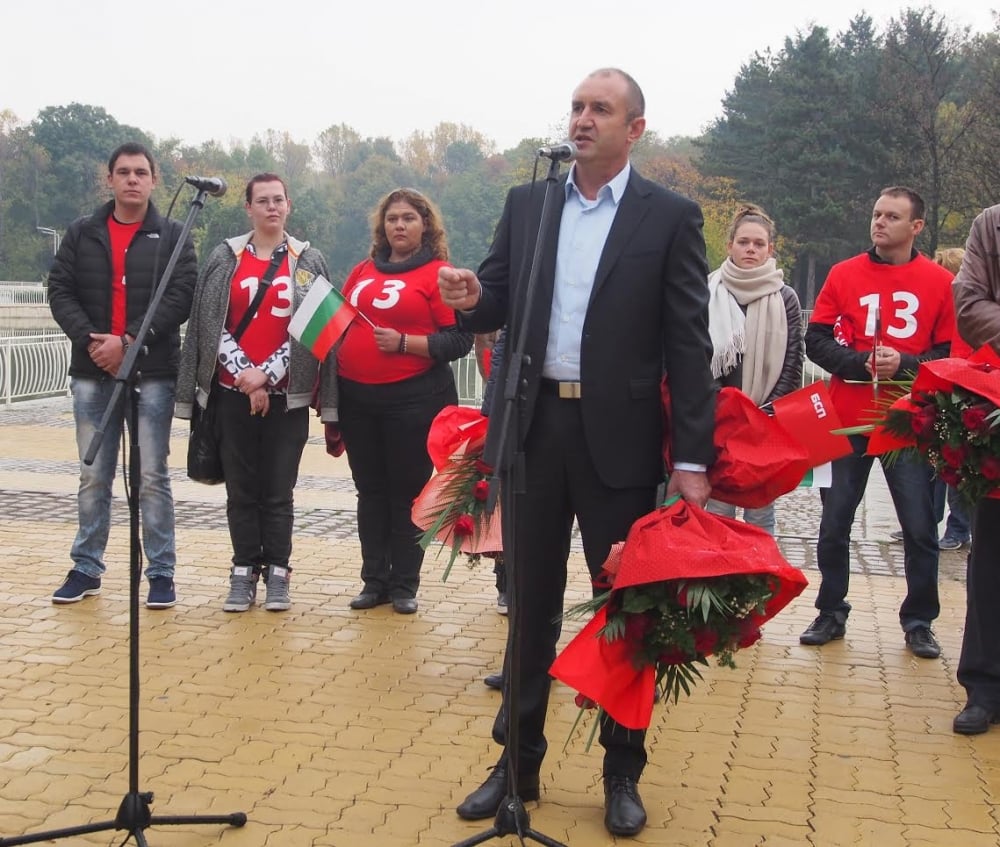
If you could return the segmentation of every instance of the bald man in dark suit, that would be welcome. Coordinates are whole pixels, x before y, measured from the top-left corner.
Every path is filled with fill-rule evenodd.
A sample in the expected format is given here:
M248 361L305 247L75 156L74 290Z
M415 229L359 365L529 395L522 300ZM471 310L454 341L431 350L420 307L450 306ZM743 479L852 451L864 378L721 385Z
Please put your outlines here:
M514 428L522 438L526 492L518 498L513 527L517 629L521 645L517 794L523 801L539 798L539 768L547 748L544 727L550 684L548 673L559 636L573 519L577 519L590 574L598 574L613 544L624 539L633 522L654 508L657 487L663 478L660 382L667 375L672 394L671 449L675 464L667 489L702 507L711 490L704 471L713 460L715 390L710 371L707 272L701 212L695 203L644 179L630 166L629 151L645 129L643 94L633 78L618 69L601 69L587 76L573 93L569 134L578 151L572 169L558 184L529 320L523 321L528 270L541 217L543 192L523 185L510 192L489 253L476 274L466 269L441 269L439 283L445 303L458 311L462 327L480 333L508 325L508 343L497 385L501 387L522 333L528 362L521 370L527 392ZM628 730L606 718L599 734L604 749L605 826L614 835L635 835L647 819L636 787L646 762L643 732ZM493 818L507 793L508 763L503 756L489 778L457 808L463 819ZM494 728L494 740L504 745L503 706ZM498 390L490 420L497 421L502 411L503 391ZM505 486L511 468L500 466Z

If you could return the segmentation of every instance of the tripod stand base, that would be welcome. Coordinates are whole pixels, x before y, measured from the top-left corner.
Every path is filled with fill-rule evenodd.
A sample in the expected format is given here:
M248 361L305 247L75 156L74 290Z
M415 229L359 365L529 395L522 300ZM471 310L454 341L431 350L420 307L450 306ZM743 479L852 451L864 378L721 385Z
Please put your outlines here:
M241 812L225 815L155 816L149 811L154 795L150 792L131 792L124 797L114 820L8 838L0 838L0 847L60 839L90 833L114 830L127 830L130 837L134 837L138 847L146 847L147 843L142 831L151 825L224 824L241 828L247 821L247 815Z
M508 835L517 835L523 843L526 839L535 841L548 847L565 847L561 843L530 828L530 817L519 797L515 795L508 795L500 805L492 828L471 838L457 843L452 847L472 847L494 838L501 838Z

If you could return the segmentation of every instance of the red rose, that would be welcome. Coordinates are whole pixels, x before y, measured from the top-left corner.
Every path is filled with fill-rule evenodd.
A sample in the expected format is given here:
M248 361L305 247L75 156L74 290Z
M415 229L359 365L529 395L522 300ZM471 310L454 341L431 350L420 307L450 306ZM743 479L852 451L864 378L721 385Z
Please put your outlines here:
M577 707L583 709L592 709L596 707L597 703L581 693L576 695L574 702Z
M686 653L678 648L670 648L659 655L656 661L660 664L681 664L690 660Z
M753 620L747 619L741 621L738 642L739 648L746 648L754 644L761 636L761 630Z
M718 633L707 627L702 627L692 631L694 638L696 651L702 655L710 655L715 649L719 640Z
M475 525L473 518L467 514L463 514L456 519L454 525L454 534L459 537L469 537L474 533Z
M493 467L480 460L482 459L476 459L474 467L477 472L485 476L491 475L493 471Z
M943 459L949 467L956 469L961 467L969 451L967 446L963 444L956 447L946 444L941 447L941 455Z
M652 619L649 615L631 613L626 615L624 630L624 636L627 641L635 644L641 642L649 631L653 628L654 623Z
M473 491L474 498L479 501L486 501L489 493L489 482L485 480L476 481Z
M982 432L989 428L986 422L987 410L980 405L976 405L966 409L962 413L961 418L963 426L970 431L978 432Z
M937 415L936 407L932 405L926 405L921 407L911 415L911 428L915 435L919 437L927 437L933 432L933 428Z
M982 476L986 479L991 481L1000 480L1000 457L990 455L986 457L981 461L979 469Z
M957 469L950 467L946 467L938 470L938 477L948 485L957 486L962 478Z

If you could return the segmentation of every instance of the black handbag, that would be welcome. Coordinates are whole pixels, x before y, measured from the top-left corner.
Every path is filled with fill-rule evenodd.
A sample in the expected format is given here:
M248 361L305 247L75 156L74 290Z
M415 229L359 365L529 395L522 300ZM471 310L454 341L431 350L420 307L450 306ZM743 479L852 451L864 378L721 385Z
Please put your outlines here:
M215 427L217 403L217 388L213 385L204 409L195 401L192 413L187 455L187 476L197 482L212 485L224 482L224 477L220 451Z
M219 386L214 379L204 410L195 400L193 406L187 455L187 476L194 481L213 486L225 482L216 422ZM286 249L278 248L272 252L271 262L261 280L254 298L233 334L233 338L238 342L256 313L265 294L284 258Z

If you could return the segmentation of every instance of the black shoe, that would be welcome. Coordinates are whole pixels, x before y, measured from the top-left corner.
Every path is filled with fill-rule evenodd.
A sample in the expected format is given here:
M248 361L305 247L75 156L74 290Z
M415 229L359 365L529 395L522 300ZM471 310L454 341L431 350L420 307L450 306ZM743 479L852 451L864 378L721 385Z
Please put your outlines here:
M373 608L377 606L387 604L391 602L390 598L384 595L373 592L363 592L350 601L349 605L351 609L358 610L364 610Z
M491 774L479 788L470 794L466 798L456 809L458 816L466 820L479 820L495 817L508 792L508 770L506 761L502 760L493 769ZM518 779L517 794L522 801L538 801L540 794L538 773Z
M418 604L415 598L396 598L391 601L394 612L401 614L414 614L418 609Z
M629 777L616 775L604 775L605 801L605 828L613 835L633 836L639 833L646 824L647 816L637 789L637 781Z
M968 704L953 720L953 732L958 734L969 735L981 734L987 732L990 724L1000 723L1000 714L990 711L984 707L972 704Z
M822 612L799 637L801 644L812 646L821 646L833 640L843 639L846 629L845 624L838 621L834 614L829 612Z
M501 672L498 672L487 675L484 679L484 684L491 689L502 690L503 686L503 677Z
M925 626L919 626L905 632L905 641L911 652L919 658L934 659L940 656L940 646L930 628Z

